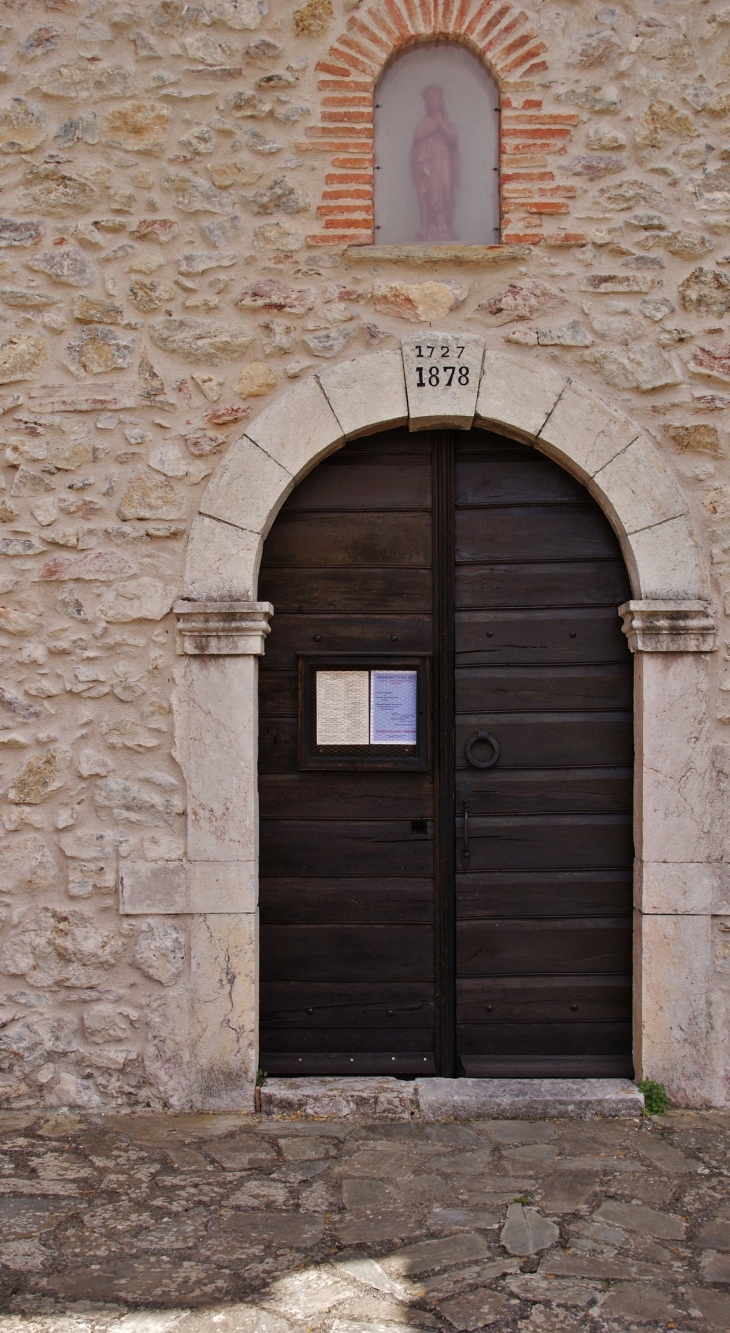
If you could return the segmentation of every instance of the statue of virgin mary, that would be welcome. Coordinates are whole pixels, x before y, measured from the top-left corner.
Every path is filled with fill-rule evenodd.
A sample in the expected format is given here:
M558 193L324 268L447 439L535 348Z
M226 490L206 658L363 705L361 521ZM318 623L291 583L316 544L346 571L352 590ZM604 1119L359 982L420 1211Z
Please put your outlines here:
M441 243L460 240L453 228L453 218L460 173L460 156L457 130L447 117L442 88L438 85L431 85L422 92L427 112L416 128L411 148L410 161L412 175L417 191L420 213L420 229L416 238L418 242Z

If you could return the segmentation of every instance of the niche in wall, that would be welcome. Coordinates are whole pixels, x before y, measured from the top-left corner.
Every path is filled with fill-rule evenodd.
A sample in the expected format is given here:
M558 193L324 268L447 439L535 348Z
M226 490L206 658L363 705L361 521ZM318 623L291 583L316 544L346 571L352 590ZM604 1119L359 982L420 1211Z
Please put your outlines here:
M500 238L499 175L499 91L495 80L478 57L462 45L446 42L417 44L394 59L384 72L375 91L375 244L497 244Z

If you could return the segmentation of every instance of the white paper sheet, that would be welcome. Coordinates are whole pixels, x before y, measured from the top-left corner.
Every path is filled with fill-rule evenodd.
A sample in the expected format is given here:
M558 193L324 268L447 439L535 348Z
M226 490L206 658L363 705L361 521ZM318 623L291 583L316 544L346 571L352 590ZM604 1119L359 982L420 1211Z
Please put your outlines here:
M371 693L370 744L416 745L417 741L417 670L390 671L372 671Z
M369 741L369 670L352 671L316 670L316 745L367 745Z

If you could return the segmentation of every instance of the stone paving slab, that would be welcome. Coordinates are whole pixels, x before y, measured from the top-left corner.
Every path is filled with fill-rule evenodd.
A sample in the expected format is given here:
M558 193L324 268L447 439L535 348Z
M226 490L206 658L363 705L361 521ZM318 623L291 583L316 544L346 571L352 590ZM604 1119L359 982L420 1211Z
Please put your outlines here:
M272 1078L258 1091L261 1112L270 1116L300 1115L319 1119L365 1117L387 1120L463 1121L487 1118L540 1120L552 1117L582 1119L599 1117L639 1119L643 1113L645 1099L635 1084L625 1079L465 1079L427 1078L407 1082L386 1076L341 1078L324 1076L307 1078Z
M527 1120L475 1118L470 1121L388 1120L351 1116L321 1121L267 1116L0 1114L0 1333L402 1333L415 1328L437 1333L652 1333L726 1333L730 1328L730 1114L680 1111L640 1122L613 1118Z

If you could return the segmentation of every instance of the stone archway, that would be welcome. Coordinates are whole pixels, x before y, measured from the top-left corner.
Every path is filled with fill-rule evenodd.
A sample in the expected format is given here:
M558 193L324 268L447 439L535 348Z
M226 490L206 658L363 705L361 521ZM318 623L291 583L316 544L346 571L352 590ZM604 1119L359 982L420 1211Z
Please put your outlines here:
M257 885L256 667L274 607L254 600L262 544L284 499L303 476L348 439L415 420L409 406L402 351L387 351L345 362L302 381L260 414L230 450L211 480L189 537L185 599L176 605L184 663L179 684L177 751L189 786L187 862L161 868L127 862L122 885L122 910L186 913L192 918L188 1106L204 1109L241 1109L252 1105L257 1053L256 889ZM664 1082L678 1100L696 1105L716 1102L709 1046L710 915L714 865L721 858L711 839L711 757L706 719L709 657L715 638L707 577L691 529L685 497L654 446L623 416L568 376L480 349L472 424L494 429L542 450L582 481L604 509L620 539L635 598L623 607L624 629L636 658L636 806L635 1054L637 1071ZM443 423L464 425L463 411L455 421L444 406Z

